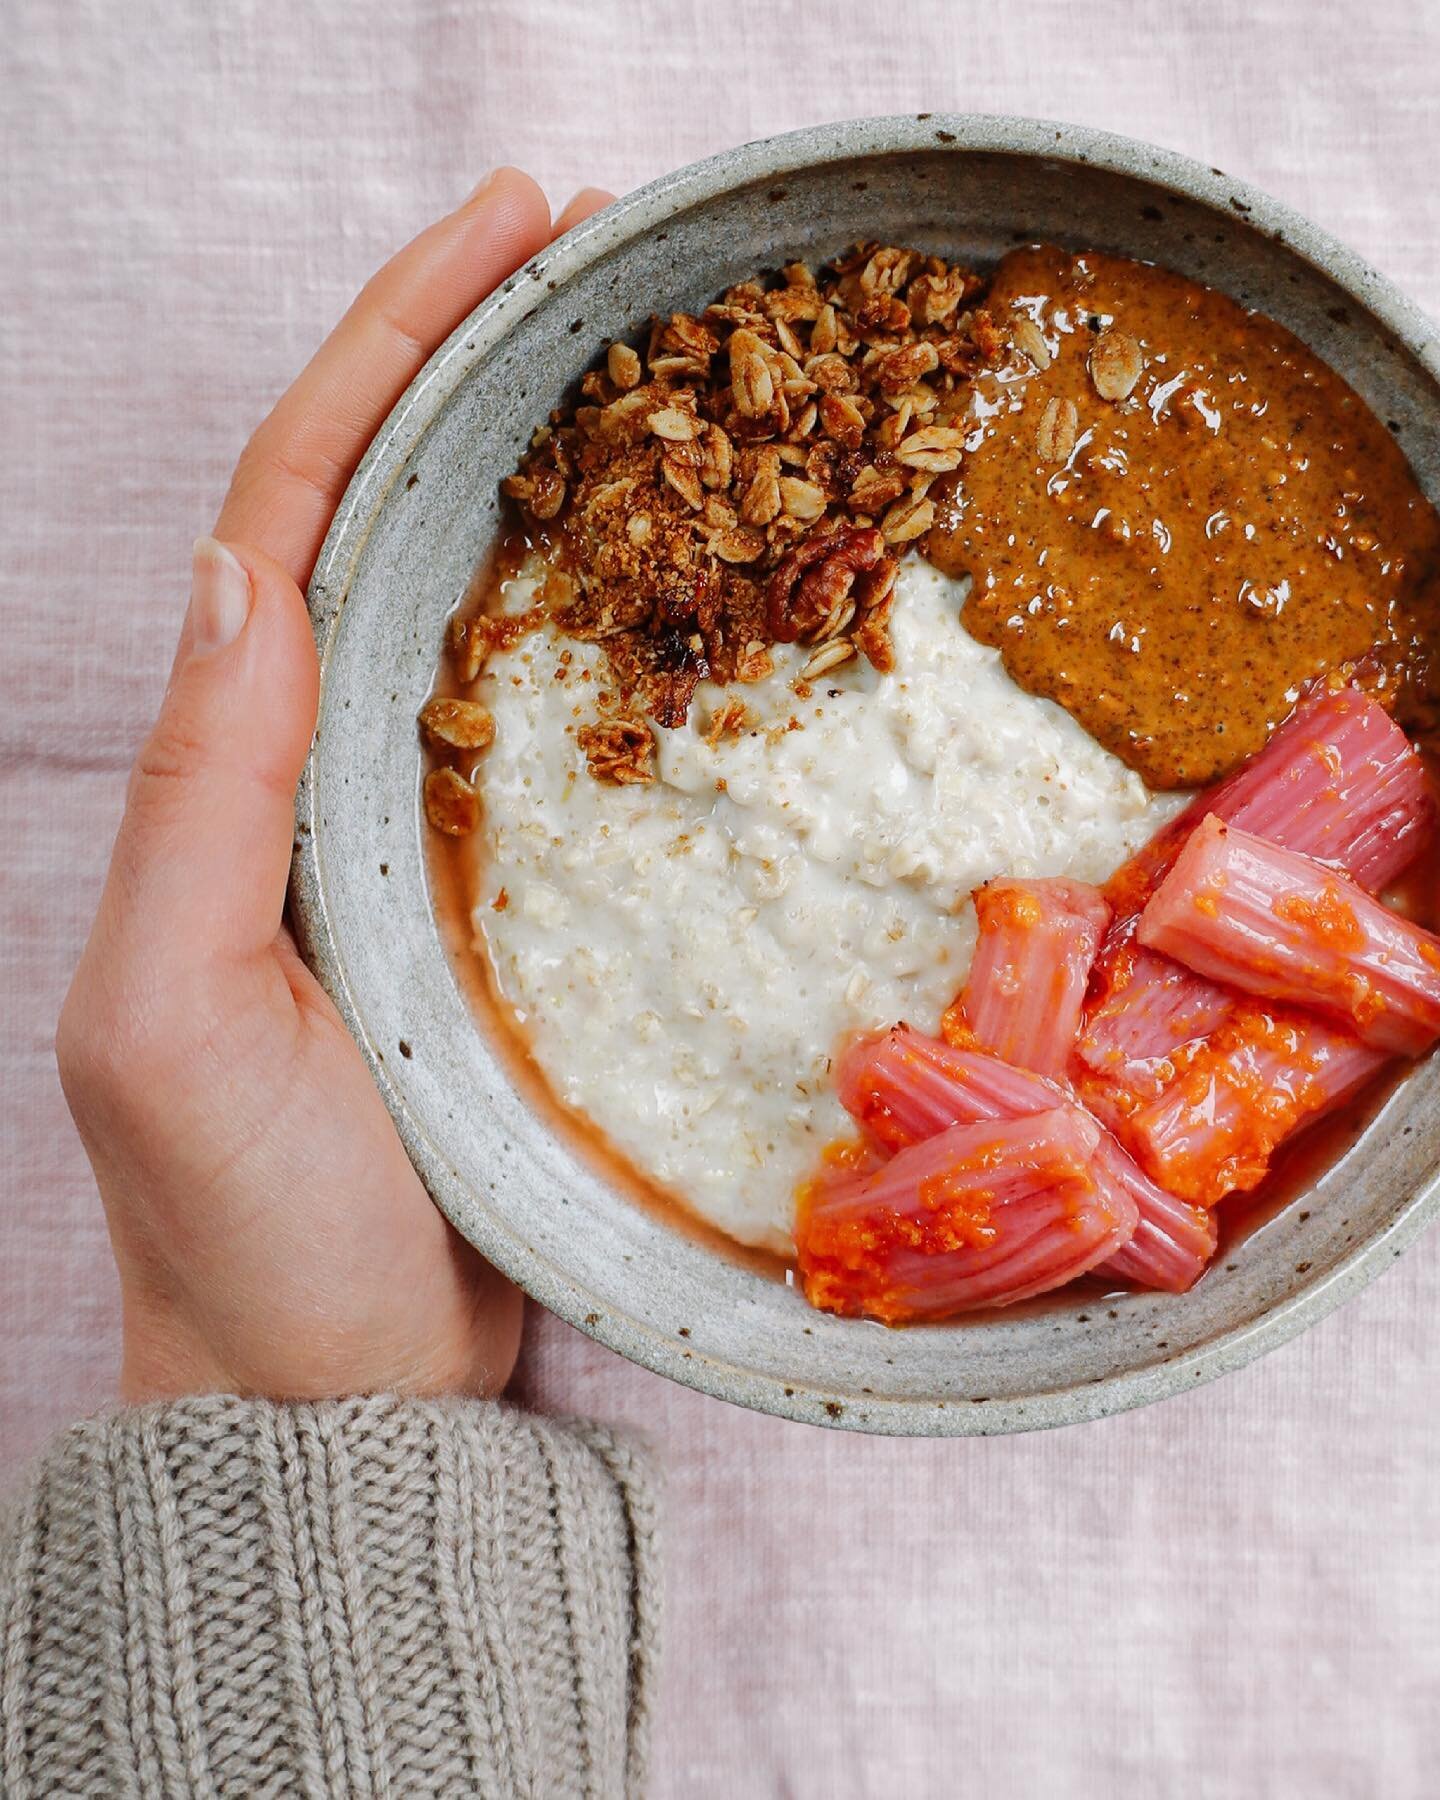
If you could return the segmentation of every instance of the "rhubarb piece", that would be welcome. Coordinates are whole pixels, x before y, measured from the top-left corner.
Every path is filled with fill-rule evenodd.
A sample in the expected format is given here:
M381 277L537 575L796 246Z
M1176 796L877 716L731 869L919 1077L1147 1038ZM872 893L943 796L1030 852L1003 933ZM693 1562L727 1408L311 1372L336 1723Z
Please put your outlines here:
M1062 1078L1073 1051L1091 967L1112 912L1098 889L1076 881L1054 880L992 880L974 892L979 935L965 988L947 1019L945 1035L957 1042L967 1039L1016 1066L1054 1078Z
M1103 1131L1096 1152L1098 1167L1127 1194L1137 1207L1138 1222L1133 1237L1100 1267L1096 1273L1136 1286L1178 1293L1190 1290L1213 1257L1217 1242L1217 1229L1213 1213L1172 1195L1151 1180L1112 1135Z
M1105 890L1121 919L1140 909L1202 819L1212 814L1255 835L1337 866L1373 893L1391 881L1417 855L1434 823L1434 806L1419 753L1383 707L1356 688L1348 686L1308 697L1275 732L1264 749L1233 775L1197 798L1113 875Z
M928 1138L954 1124L1011 1118L1069 1104L1067 1091L1032 1073L1015 1069L987 1053L939 1042L902 1025L852 1043L838 1061L835 1077L838 1096L873 1144L889 1152ZM1099 1272L1136 1284L1184 1292L1201 1274L1215 1248L1214 1223L1197 1209L1170 1196L1149 1179L1111 1132L1101 1131L1091 1171L1099 1182L1136 1206L1138 1222L1133 1242Z
M1105 889L1117 912L1092 973L1090 1000L1077 1042L1078 1086L1084 1100L1163 1186L1205 1205L1262 1180L1274 1150L1289 1133L1331 1109L1376 1074L1382 1059L1308 1014L1280 1005L1249 1007L1224 987L1138 941L1138 915L1204 817L1212 814L1265 839L1333 864L1369 890L1383 887L1413 859L1433 827L1433 804L1419 755L1378 703L1349 686L1305 700L1252 763L1197 800L1115 875Z
M1217 1029L1233 1004L1222 987L1147 950L1135 942L1135 918L1204 817L1211 814L1265 839L1333 864L1373 891L1387 884L1417 855L1434 823L1434 807L1419 754L1382 707L1352 686L1305 700L1250 763L1191 804L1114 875L1105 890L1117 915L1097 958L1088 1010L1077 1042L1077 1054L1088 1069L1120 1085L1133 1100L1156 1095L1173 1072L1165 1061L1178 1046Z
M1264 1178L1274 1151L1285 1138L1345 1102L1379 1073L1388 1057L1311 1015L1270 1010L1255 1002L1238 1004L1230 1019L1211 1036L1176 1052L1173 1077L1159 1094L1113 1122L1139 1163L1171 1194L1203 1206L1211 1206L1231 1191L1252 1189ZM1088 1084L1081 1087L1088 1101L1092 1099Z
M838 1060L833 1077L838 1097L872 1144L890 1153L925 1139L954 1124L1019 1117L1065 1105L1068 1097L1060 1088L1029 1071L1016 1069L987 1052L943 1043L902 1024L852 1042Z
M800 1193L795 1240L805 1295L817 1308L892 1324L942 1318L977 1308L1005 1306L1062 1285L1104 1261L1133 1235L1137 1221L1134 1203L1094 1178L1093 1161L1100 1129L1077 1107L1069 1106L1018 1118L956 1125L898 1152L882 1169L868 1175L828 1170Z
M1102 951L1101 996L1093 1000L1077 1035L1076 1054L1085 1067L1139 1096L1157 1092L1172 1071L1167 1060L1180 1045L1209 1034L1224 1022L1234 1007L1234 994L1135 940L1138 920L1133 917Z
M1193 834L1141 915L1138 940L1208 977L1261 997L1318 1011L1350 1027L1363 1042L1383 1051L1418 1056L1440 1036L1440 938L1388 909L1349 878L1307 857L1266 841L1210 815Z

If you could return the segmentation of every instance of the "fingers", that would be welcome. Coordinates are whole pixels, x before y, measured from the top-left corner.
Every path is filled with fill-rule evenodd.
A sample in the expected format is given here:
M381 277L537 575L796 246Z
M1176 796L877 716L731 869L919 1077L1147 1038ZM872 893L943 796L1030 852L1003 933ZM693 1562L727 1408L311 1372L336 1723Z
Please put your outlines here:
M606 189L595 187L588 187L579 191L567 204L555 220L552 230L552 239L561 236L595 212L612 203L616 197Z
M316 654L303 598L288 571L252 549L202 539L196 546L191 603L174 669L156 725L137 759L97 926L111 951L177 972L217 956L248 956L271 945L280 926L293 838L294 793L314 727L318 695Z
M430 355L486 294L549 241L549 208L538 185L515 169L500 169L455 212L428 228L373 277L311 362L256 432L240 461L216 529L221 540L255 545L301 584L307 581L326 529L358 460L395 402Z

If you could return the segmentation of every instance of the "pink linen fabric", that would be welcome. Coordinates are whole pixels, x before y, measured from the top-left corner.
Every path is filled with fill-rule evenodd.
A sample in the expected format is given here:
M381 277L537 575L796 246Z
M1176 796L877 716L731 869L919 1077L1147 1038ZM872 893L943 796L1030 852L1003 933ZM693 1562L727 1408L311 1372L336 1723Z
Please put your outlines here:
M14 1469L50 1430L111 1397L117 1301L98 1204L53 1075L52 1021L94 904L133 749L157 701L185 598L189 541L209 525L244 436L382 257L502 159L531 168L557 203L592 181L620 190L733 142L861 113L971 108L1077 119L1164 142L1277 192L1338 233L1440 315L1440 193L1434 180L1440 8L1414 0L1011 1L1007 4L648 0L294 0L235 4L10 0L0 41L0 534L0 1118L0 1474ZM636 1422L656 1437L671 1471L668 1651L654 1788L662 1796L1066 1795L1409 1797L1435 1793L1440 1741L1440 1232L1339 1315L1254 1368L1177 1402L1054 1435L968 1443L875 1442L752 1417L635 1370L547 1317L532 1318L521 1386L536 1405Z

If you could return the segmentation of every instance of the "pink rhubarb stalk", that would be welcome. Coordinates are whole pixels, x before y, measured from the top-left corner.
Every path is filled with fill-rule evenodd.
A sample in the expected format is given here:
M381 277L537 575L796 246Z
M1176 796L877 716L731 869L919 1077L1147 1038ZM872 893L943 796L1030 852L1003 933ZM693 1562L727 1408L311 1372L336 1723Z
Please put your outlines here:
M801 1193L795 1238L806 1296L817 1308L892 1323L939 1319L976 1308L1006 1306L1064 1284L1101 1263L1133 1235L1137 1222L1134 1204L1094 1178L1093 1161L1100 1128L1077 1107L1068 1106L1017 1118L954 1125L897 1153L873 1174L827 1171Z
M961 1042L960 1033L1014 1065L1057 1079L1063 1077L1072 1055L1092 964L1112 911L1098 889L1076 881L1054 880L992 880L974 892L979 934L965 989L946 1020L946 1036Z
M1225 1021L1234 999L1214 983L1136 944L1136 917L1203 817L1211 814L1289 849L1331 863L1374 892L1391 880L1415 857L1433 826L1434 809L1419 754L1382 707L1353 687L1311 697L1278 729L1264 750L1234 775L1197 799L1113 876L1106 889L1117 916L1097 959L1090 1003L1076 1049L1086 1068L1138 1098L1155 1096L1172 1073L1164 1062L1179 1045L1207 1035Z
M1171 1194L1151 1180L1116 1139L1104 1131L1096 1154L1106 1175L1129 1195L1137 1209L1138 1225L1132 1238L1096 1270L1098 1274L1136 1286L1178 1293L1190 1290L1214 1256L1218 1238L1216 1221L1212 1212Z
M1020 1116L1071 1104L1067 1090L1030 1072L1016 1069L987 1053L939 1042L903 1025L850 1044L834 1072L838 1096L872 1144L888 1152L928 1138L954 1124ZM1151 1180L1109 1132L1101 1130L1092 1169L1099 1184L1114 1189L1137 1208L1137 1228L1132 1241L1097 1272L1132 1283L1180 1292L1193 1285L1213 1255L1216 1241L1215 1223L1204 1211L1166 1193Z
M1383 707L1353 686L1312 695L1277 729L1263 750L1227 779L1200 795L1116 873L1105 889L1120 916L1139 910L1201 820L1210 814L1285 847L1335 865L1373 893L1386 885L1418 854L1433 823L1434 808L1419 753Z
M1312 1015L1274 1015L1258 1002L1247 1002L1213 1036L1176 1052L1176 1074L1161 1092L1123 1120L1125 1142L1148 1171L1173 1195L1207 1206L1228 1192L1252 1189L1265 1177L1274 1149L1301 1126L1312 1123L1354 1095L1377 1075L1389 1058Z
M1427 1050L1440 1034L1440 938L1390 910L1347 877L1309 857L1268 842L1211 815L1195 831L1144 910L1137 933L1141 942L1208 977L1254 995L1326 1014L1378 1050L1415 1056Z

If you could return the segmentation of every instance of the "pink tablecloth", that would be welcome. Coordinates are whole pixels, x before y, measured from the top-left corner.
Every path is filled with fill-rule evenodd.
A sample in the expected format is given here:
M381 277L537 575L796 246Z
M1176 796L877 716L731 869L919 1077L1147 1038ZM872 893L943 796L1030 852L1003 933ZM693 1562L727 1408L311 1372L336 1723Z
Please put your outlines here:
M1210 0L887 4L582 0L277 1L267 4L11 0L0 39L0 381L5 429L0 475L0 839L7 855L0 898L0 1448L11 1466L52 1429L111 1393L117 1305L98 1206L53 1076L52 1021L95 898L130 754L158 696L186 585L187 545L208 524L244 435L381 256L501 159L530 166L557 202L592 180L620 189L730 143L816 120L895 110L970 108L1081 119L1165 142L1275 190L1356 245L1433 312L1440 312L1440 194L1434 178L1440 10L1431 0ZM537 1404L639 1421L660 1439L671 1467L671 1609L656 1791L677 1795L1421 1796L1440 1783L1440 1232L1343 1313L1257 1367L1179 1402L1043 1438L945 1444L872 1442L752 1417L641 1374L546 1318L533 1322L524 1385Z

